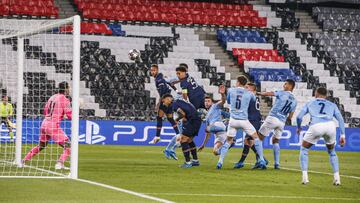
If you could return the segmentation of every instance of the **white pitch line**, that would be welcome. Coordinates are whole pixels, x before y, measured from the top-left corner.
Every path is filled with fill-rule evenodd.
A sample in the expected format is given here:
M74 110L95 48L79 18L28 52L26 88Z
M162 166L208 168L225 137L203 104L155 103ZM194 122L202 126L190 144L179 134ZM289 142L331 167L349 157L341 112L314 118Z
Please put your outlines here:
M308 172L310 173L314 173L318 174L327 175L333 176L333 174L332 173L322 172L309 170ZM281 167L280 170L296 171L301 172L302 172L302 170L293 168ZM340 174L341 177L352 178L352 179L356 179L360 180L360 177L357 176L345 175ZM248 163L244 163L248 165L253 165L249 163Z
M331 173L322 172L309 170L309 171L307 172L312 173L320 174L333 176L333 174ZM346 175L342 175L340 174L341 177L352 178L352 179L356 179L360 180L360 177L356 176ZM288 170L290 171L294 171L303 172L299 169L296 169L292 168L281 167L280 169Z
M92 181L83 179L72 179L74 180L90 184L102 187L109 189L110 189L121 192L129 194L143 198L156 201L158 202L167 203L176 203L171 201L159 198L147 195L147 194L140 193L129 190L124 189L105 184Z
M353 201L360 201L360 198L341 198L333 197L335 198L328 197L324 197L304 196L276 196L268 195L270 196L264 195L248 195L224 194L201 194L183 193L146 193L144 194L155 195L183 196L201 196L220 197L235 197L254 198L264 198L283 199L303 199L322 200L334 200Z
M23 168L29 168L44 172L48 172L47 173L55 175L60 176L63 178L66 178L66 175L61 173L56 172L45 169L39 168L32 166L28 165L24 165ZM2 162L7 163L12 165L16 165L16 167L18 167L17 164L16 164L13 162L6 161L4 160L0 160L0 162Z

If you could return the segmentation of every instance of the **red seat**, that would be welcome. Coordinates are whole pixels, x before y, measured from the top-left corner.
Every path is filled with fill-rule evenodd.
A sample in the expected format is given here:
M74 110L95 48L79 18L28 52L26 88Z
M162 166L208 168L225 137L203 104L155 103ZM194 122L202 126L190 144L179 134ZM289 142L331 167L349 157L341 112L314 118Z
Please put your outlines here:
M0 15L9 15L10 13L10 9L9 5L0 5Z
M182 24L192 24L193 22L192 17L193 16L189 15L178 14L177 17L177 23Z

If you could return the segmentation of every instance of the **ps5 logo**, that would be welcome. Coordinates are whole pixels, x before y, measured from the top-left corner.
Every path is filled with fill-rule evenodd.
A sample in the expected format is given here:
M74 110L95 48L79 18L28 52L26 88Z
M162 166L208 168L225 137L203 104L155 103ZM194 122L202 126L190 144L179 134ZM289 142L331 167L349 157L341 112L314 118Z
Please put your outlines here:
M96 144L105 141L106 137L102 135L99 135L100 129L99 125L97 123L90 121L86 121L86 129L85 134L83 134L79 135L79 142L80 142L88 144Z

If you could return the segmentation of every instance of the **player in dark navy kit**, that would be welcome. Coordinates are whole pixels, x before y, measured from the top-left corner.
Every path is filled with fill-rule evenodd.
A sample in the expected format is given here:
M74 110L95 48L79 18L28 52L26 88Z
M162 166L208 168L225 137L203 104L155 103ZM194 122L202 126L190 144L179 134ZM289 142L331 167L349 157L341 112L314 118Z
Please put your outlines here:
M205 93L204 89L200 86L198 84L194 79L194 78L188 75L187 70L185 66L179 66L176 70L176 74L180 81L180 85L182 89L183 99L188 100L194 105L196 109L205 108L204 104L205 102Z
M160 141L160 135L162 127L162 118L166 115L167 119L171 124L175 131L178 136L179 132L179 131L176 123L173 117L173 112L171 106L164 106L160 100L156 107L157 111L157 122L156 135L153 140L148 143L151 144L155 144ZM159 70L158 65L153 64L155 65L152 65L150 70L151 76L155 77L155 82L157 90L161 99L162 95L170 94L173 88L175 90L177 89L165 80L162 73L159 73ZM176 160L177 160L176 154L174 150L176 149L176 146L170 145L165 149L164 154L165 154L167 158L172 158ZM174 136L174 139L176 143L176 136Z
M250 122L258 132L259 128L260 130L262 117L260 111L260 100L257 96L255 101L250 101L248 111L248 118ZM244 162L249 152L250 147L256 155L256 160L258 160L259 154L258 156L257 151L254 145L254 141L252 137L248 135L245 136L245 137L243 150L241 160L240 158L239 162L234 165L234 168L240 168L244 167ZM256 94L256 85L253 83L247 83L246 88L246 89L255 94ZM264 157L264 159L267 165L269 163L268 162ZM257 167L256 163L254 168L258 168Z
M185 159L185 163L180 167L185 168L189 168L193 166L199 166L199 163L197 155L197 149L193 139L196 135L197 136L202 123L202 121L197 111L193 105L184 99L180 99L174 100L171 94L167 94L162 97L162 102L165 106L169 107L171 106L174 112L178 114L177 120L182 120L182 131L180 137L180 141L182 149ZM193 157L192 162L190 158L190 152Z

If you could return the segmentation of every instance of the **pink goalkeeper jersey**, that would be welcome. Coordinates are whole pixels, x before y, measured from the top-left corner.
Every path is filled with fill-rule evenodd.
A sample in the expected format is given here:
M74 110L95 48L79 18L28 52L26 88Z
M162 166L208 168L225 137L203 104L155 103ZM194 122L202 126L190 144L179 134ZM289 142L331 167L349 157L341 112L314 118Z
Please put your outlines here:
M45 106L44 111L45 119L49 121L51 121L55 123L60 123L65 115L66 115L68 119L72 119L72 113L71 104L68 98L63 94L55 94L48 100Z

